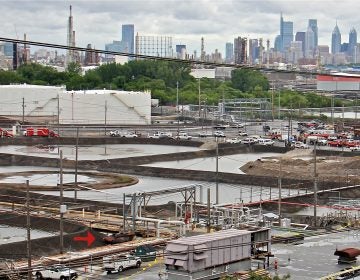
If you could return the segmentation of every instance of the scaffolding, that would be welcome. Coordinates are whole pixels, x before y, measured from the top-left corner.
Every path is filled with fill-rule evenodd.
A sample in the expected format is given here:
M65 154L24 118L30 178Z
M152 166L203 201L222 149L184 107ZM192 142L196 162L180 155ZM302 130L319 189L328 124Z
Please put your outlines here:
M161 57L173 57L172 38L173 37L159 36L141 36L137 34L135 39L136 43L136 54L141 55L145 55Z
M241 98L237 99L227 99L223 100L223 102L219 104L220 110L219 110L225 118L230 118L229 122L230 121L239 121L259 119L262 120L268 120L272 119L272 107L271 100L267 98Z

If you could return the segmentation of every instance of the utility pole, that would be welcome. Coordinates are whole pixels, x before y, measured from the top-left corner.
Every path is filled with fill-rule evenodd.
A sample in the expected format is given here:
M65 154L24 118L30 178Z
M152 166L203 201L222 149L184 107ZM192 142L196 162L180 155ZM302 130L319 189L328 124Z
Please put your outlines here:
M60 106L59 97L59 93L57 96L57 123L58 127L57 131L58 130L57 132L59 136L60 134Z
M218 161L219 157L218 142L218 137L216 137L216 204L219 204L219 194L218 177Z
M210 233L210 197L211 193L210 192L210 188L208 188L207 191L207 232Z
M177 135L179 138L179 83L177 80L176 85L176 93L177 93L176 98L176 102L177 118Z
M281 102L280 93L280 89L279 91L278 106L279 107L278 110L278 118L280 121L281 117Z
M72 122L74 119L74 92L71 93L72 101Z
M314 143L314 226L317 227L317 202L318 198L317 193L318 189L317 184L317 176L316 161L317 157L316 152L316 140Z
M78 150L79 134L79 127L77 127L76 134L76 145L75 162L75 183L74 198L75 202L77 201L77 197L78 183L77 176L78 178Z
M200 122L201 110L201 102L200 98L201 100L201 96L200 81L200 77L198 80L198 99L199 113L198 111L199 116L199 120Z
M32 279L32 262L31 257L32 253L31 248L31 234L30 215L30 205L29 186L29 180L26 180L26 197L27 225L27 252L28 266L27 271L28 269L28 275L27 279L30 280Z
M22 125L24 125L25 117L25 105L24 96L22 99Z
M104 120L104 136L106 136L107 126L107 101L105 101L105 105L104 112L105 113Z
M280 227L281 217L281 212L282 194L282 169L281 158L279 158L279 167L278 184L278 191L279 195L278 196L278 211L279 221L279 225Z
M126 195L127 194L123 193L123 232L127 231L126 230L126 207L125 209L126 205Z
M64 211L63 206L64 208L63 201L63 165L62 167L63 161L63 154L61 149L60 151L60 191L60 254L63 254L64 247L63 230L63 219Z

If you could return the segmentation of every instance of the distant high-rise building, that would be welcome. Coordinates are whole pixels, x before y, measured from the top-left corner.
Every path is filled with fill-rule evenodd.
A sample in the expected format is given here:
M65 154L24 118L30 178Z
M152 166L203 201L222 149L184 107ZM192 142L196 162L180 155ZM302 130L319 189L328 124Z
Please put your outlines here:
M247 61L247 38L246 38L239 37L234 39L234 60L235 64L245 64Z
M289 49L287 53L287 58L288 62L294 63L297 64L299 59L303 58L302 42L300 41L292 41Z
M308 58L313 58L315 50L315 46L314 33L311 27L312 26L308 26L308 28L305 35L305 57Z
M127 25L122 25L122 40L126 45L127 50L125 50L125 52L133 54L134 52L134 25L132 24L125 24Z
M355 50L357 45L357 33L354 27L350 30L349 37L349 43L348 52L351 57L354 58L355 54Z
M256 39L249 39L249 60L250 64L254 64L255 62L259 57L259 41Z
M183 44L179 45L176 45L175 47L177 58L182 59L186 59L186 45L182 45Z
M302 42L302 47L303 57L305 54L305 42L306 32L297 32L295 36L295 41L300 42Z
M4 55L7 56L11 57L13 54L13 44L9 42L5 42L4 45Z
M233 62L234 58L234 47L233 43L229 42L227 42L225 48L225 59L227 63L229 63Z
M274 41L274 50L278 52L281 52L281 44L282 46L281 36L279 35L277 35Z
M348 53L349 49L349 43L342 43L340 48L340 52L343 53Z
M333 54L340 53L341 49L341 34L337 24L337 22L332 33L332 38L331 53Z
M318 32L317 19L309 19L308 25L312 30L314 34L314 48L315 50L318 45Z
M288 21L284 21L283 18L282 14L281 12L280 23L280 28L281 46L281 52L283 52L287 50L290 46L290 44L293 40L293 22Z

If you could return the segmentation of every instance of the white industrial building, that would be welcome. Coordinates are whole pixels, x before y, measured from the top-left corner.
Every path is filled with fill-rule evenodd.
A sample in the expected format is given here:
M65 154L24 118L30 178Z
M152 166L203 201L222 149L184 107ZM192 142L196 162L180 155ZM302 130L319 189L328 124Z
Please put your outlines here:
M0 86L0 115L21 120L23 117L25 121L33 121L41 118L47 120L48 123L73 124L129 124L134 125L147 124L151 124L151 96L150 92L130 92L115 90L96 90L66 91L65 87L42 86L22 84L20 85L6 85Z
M360 89L360 75L356 74L342 73L333 73L330 75L317 75L317 90L326 91L334 91L332 92L341 91L359 91Z

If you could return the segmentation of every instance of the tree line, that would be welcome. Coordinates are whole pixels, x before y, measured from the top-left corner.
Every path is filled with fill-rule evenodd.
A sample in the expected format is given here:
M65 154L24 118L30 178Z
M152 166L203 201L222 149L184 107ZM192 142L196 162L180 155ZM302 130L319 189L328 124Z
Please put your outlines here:
M0 84L25 83L39 85L65 85L68 90L107 89L134 91L142 91L147 90L151 91L152 98L159 99L161 105L175 105L178 90L180 104L198 104L200 86L200 101L210 105L217 105L220 99L251 98L267 98L273 101L276 106L280 97L281 107L295 108L314 107L331 107L331 98L324 96L320 96L315 93L302 93L290 90L284 90L274 93L270 91L268 79L259 71L248 69L233 69L231 80L222 81L213 79L202 78L199 80L190 75L192 65L188 63L181 63L168 61L134 60L122 65L113 63L101 65L97 68L82 74L80 65L75 63L70 64L65 72L60 72L52 67L33 63L22 65L15 71L0 71ZM335 99L335 106L351 105L351 103Z

